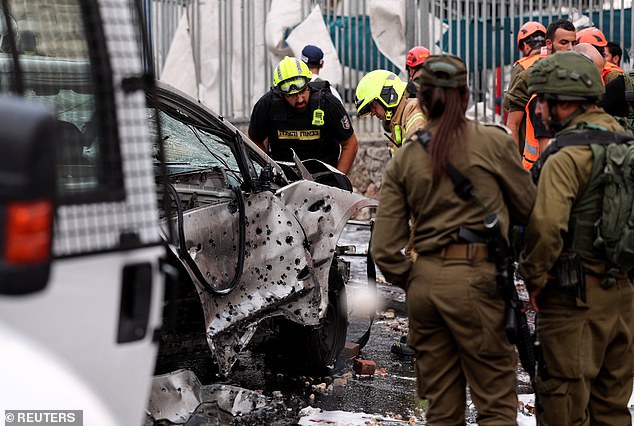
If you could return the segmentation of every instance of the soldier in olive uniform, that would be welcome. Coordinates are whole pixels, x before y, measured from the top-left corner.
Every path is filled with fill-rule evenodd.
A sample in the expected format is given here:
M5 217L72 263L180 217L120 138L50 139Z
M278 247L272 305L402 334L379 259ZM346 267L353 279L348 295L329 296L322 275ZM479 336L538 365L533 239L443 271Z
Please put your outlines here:
M597 66L577 52L561 52L544 59L534 65L528 80L530 92L538 94L537 111L557 138L543 154L535 171L539 178L536 200L525 235L525 247L520 264L520 272L528 286L533 306L538 313L537 332L543 353L538 370L537 386L543 409L542 424L554 426L565 425L632 425L627 405L632 389L633 290L625 271L617 271L611 286L606 286L604 280L608 263L606 253L594 245L603 197L603 184L598 177L602 168L601 146L588 144L559 147L563 137L576 142L589 130L624 132L615 119L595 105L605 90Z
M497 290L495 265L487 260L487 246L481 242L470 242L459 237L461 226L478 234L484 231L483 219L487 213L498 213L503 230L507 230L510 222L526 223L536 191L528 173L522 168L511 136L500 128L468 120L465 115L469 97L466 66L460 58L447 55L432 55L424 62L418 99L427 118L431 137L426 150L418 140L428 133L419 133L400 148L385 168L371 250L387 281L406 289L409 321L408 345L416 349L418 395L429 403L426 415L429 424L464 424L467 382L478 413L478 425L508 425L516 423L517 397L515 393L517 357L504 332L504 301ZM454 191L454 184L446 172L449 163L472 181L478 202L462 200ZM415 261L402 252L412 234L418 256Z

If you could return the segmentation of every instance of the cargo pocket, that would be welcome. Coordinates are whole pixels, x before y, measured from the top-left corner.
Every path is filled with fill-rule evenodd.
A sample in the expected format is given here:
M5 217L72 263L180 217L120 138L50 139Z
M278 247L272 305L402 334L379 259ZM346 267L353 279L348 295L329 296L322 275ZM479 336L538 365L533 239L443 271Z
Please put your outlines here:
M591 348L587 347L590 343L588 337L589 332L587 322L582 318L575 318L571 311L565 312L555 309L542 309L538 321L538 330L546 372L550 378L579 379L583 377L584 365L587 361L585 358L591 354Z
M568 382L563 382L557 379L542 380L538 378L537 386L541 397L542 411L542 423L553 426L570 424L570 415L572 408L569 388L571 384Z
M504 321L505 303L499 293L495 279L495 266L489 263L478 267L478 274L474 274L474 280L470 285L471 299L473 302L474 313L477 317L480 327L478 353L484 355L500 355L514 351L512 346L508 340L504 331Z

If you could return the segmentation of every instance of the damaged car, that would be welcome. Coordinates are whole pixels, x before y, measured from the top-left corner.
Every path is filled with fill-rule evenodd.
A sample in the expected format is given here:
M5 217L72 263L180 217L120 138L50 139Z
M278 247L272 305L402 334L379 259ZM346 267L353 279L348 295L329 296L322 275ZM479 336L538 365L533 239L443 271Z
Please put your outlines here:
M376 201L354 192L347 177L324 163L314 160L276 163L233 125L192 98L165 84L159 82L156 94L150 100L149 116L160 121L164 149L162 165L168 178L160 183L166 186L169 197L161 212L162 228L180 272L177 284L170 286L165 308L166 326L161 334L157 374L193 364L199 375L215 367L220 375L227 376L242 350L255 345L283 354L298 362L305 371L323 371L333 364L345 343L348 322L345 293L346 263L340 256L346 249L337 245L346 222L362 209L376 207Z

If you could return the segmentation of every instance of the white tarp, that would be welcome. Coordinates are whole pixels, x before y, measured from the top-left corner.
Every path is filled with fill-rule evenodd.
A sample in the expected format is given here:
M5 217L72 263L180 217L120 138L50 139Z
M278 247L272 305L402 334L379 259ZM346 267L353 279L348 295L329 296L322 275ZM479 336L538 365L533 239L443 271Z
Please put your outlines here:
M327 80L334 85L342 83L342 66L338 58L336 50L324 21L320 7L316 5L309 15L304 19L302 23L295 27L286 40L295 57L301 57L301 51L305 45L310 44L320 47L324 53L324 65L319 73L319 77L324 80Z
M343 84L342 80L355 82L361 75L357 71L342 67L319 6L315 6L303 21L302 16L305 11L300 0L272 0L269 10L265 10L266 2L252 2L246 10L237 2L201 1L198 5L198 10L182 15L166 58L160 79L197 99L221 114L232 117L250 117L252 106L271 85L272 68L286 55L300 56L302 48L307 44L318 45L324 52L324 67L319 76L335 84ZM406 46L405 27L405 0L370 0L363 11L355 11L354 15L360 14L369 15L371 35L380 52L404 71L405 56L411 46ZM443 32L443 24L436 18L431 18L436 20L434 39L438 40ZM351 10L340 9L340 14L353 14ZM427 46L433 51L438 51L432 46Z
M276 64L284 58L284 56L289 56L293 54L286 42L286 37L291 30L302 21L301 12L301 0L272 0L266 19L266 43L267 49L271 57L271 63Z
M267 65L263 38L255 37L252 47L245 49L239 48L245 40L245 25L239 2L226 2L223 6L232 10L224 16L231 16L230 30L220 44L218 25L220 18L220 3L215 1L203 1L198 12L200 41L198 52L193 52L191 35L192 30L187 13L183 14L168 53L160 79L186 93L218 112L239 117L245 117L251 115L251 107L264 92L259 89L269 86L261 70ZM264 34L264 22L259 18L265 15L264 2L253 2L252 34ZM195 56L199 56L200 66L196 74ZM222 85L223 80L230 79L230 84Z
M407 52L411 47L406 46L405 31L405 0L393 0L389 1L381 0L370 0L370 28L372 37L381 53L385 56L401 70L405 70L405 60Z
M198 99L198 91L195 66L193 55L191 37L191 26L187 14L184 14L180 20L175 35L168 52L165 64L160 77L160 80L167 82L185 93Z

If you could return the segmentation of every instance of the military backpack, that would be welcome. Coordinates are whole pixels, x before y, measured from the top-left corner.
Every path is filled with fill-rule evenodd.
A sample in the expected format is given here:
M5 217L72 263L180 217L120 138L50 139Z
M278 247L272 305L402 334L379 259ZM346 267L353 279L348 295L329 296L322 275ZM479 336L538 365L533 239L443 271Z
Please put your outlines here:
M613 276L627 272L634 268L634 140L632 136L611 132L597 126L586 126L582 128L559 136L550 144L531 171L536 182L547 157L565 146L590 145L593 155L593 171L585 193L573 208L573 214L580 209L579 204L584 204L584 198L590 201L585 204L594 204L599 216L589 221L580 214L576 219L571 232L575 240L573 249L581 255L606 260L609 266L607 274Z

